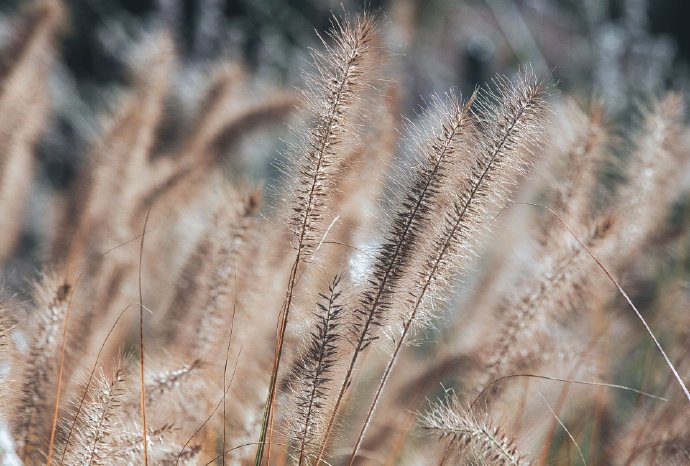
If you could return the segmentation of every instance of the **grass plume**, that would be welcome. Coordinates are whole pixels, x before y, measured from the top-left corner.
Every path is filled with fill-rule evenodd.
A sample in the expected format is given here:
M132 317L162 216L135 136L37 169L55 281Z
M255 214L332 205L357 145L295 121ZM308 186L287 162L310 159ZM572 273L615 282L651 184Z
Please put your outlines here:
M0 246L0 394L0 464L239 464L304 466L378 464L682 464L688 452L688 379L690 226L689 130L683 93L646 95L624 116L596 98L584 104L565 69L537 76L528 65L505 69L489 83L458 81L460 90L426 88L453 80L450 71L419 80L419 73L447 60L466 36L432 45L444 56L419 57L427 39L446 33L429 22L419 31L407 6L332 17L329 32L315 34L315 47L295 57L273 52L283 33L270 38L258 27L256 48L229 33L223 60L198 59L206 23L190 48L175 18L138 24L141 35L132 47L112 47L111 54L124 68L107 92L74 78L63 36L73 4L56 0L35 0L0 25L0 211L6 221ZM278 9L286 38L302 40L295 12ZM231 50L239 43L261 52L246 64ZM63 183L48 184L57 158L67 173ZM108 29L98 40L109 43L130 30ZM291 69L303 60L311 71L293 77ZM193 8L205 14L219 2L200 2ZM283 61L277 68L263 62L269 56ZM483 43L457 49L472 55ZM303 90L284 89L281 78Z

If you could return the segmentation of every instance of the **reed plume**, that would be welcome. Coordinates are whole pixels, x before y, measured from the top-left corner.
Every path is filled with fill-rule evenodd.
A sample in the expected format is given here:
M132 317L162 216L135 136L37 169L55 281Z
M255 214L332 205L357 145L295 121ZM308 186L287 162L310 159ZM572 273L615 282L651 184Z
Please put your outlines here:
M36 306L32 326L26 329L29 348L27 354L23 355L24 363L12 366L17 372L13 379L15 385L12 405L15 418L12 428L12 433L15 439L19 456L24 461L40 461L49 436L51 410L56 382L59 350L61 342L61 330L69 302L71 287L52 275L47 273L41 284L37 286Z
M479 99L481 130L486 141L479 139L478 153L469 170L470 175L465 186L461 186L452 202L452 208L445 213L444 224L439 233L431 242L430 255L419 269L419 288L411 293L410 301L414 303L404 321L401 334L380 382L353 450L350 462L352 464L363 439L385 385L408 333L418 318L418 313L430 295L446 292L442 285L448 283L450 273L472 254L473 238L486 217L487 201L507 202L507 189L524 170L530 147L538 143L537 135L545 119L544 84L528 76L516 79L516 85L501 79L497 80L499 91L498 95L489 94L490 101ZM486 116L498 117L498 124ZM462 112L467 114L470 105L466 105Z
M375 21L369 15L364 14L351 23L342 24L335 19L330 35L335 43L330 47L324 40L325 54L314 54L315 75L309 81L309 89L304 98L308 109L313 116L305 143L303 156L299 162L298 176L290 209L293 213L290 220L296 254L288 282L285 300L279 316L276 340L276 349L257 456L257 464L261 464L267 434L270 451L271 429L269 425L272 421L276 385L293 295L300 267L310 258L327 227L324 218L332 175L331 171L340 153L339 149L350 123L352 116L348 111L363 90L366 80L366 65L370 51L369 46L375 30Z
M327 293L320 294L321 302L317 303L318 311L316 315L317 320L311 333L305 353L296 363L292 371L296 376L294 392L296 408L292 422L294 426L294 433L290 436L296 439L297 445L293 454L297 459L297 463L301 465L305 459L309 457L315 447L314 440L319 438L318 432L322 424L327 401L327 386L333 378L332 372L338 356L338 342L340 338L343 308L340 285L341 277L336 275L329 285Z
M367 278L365 288L361 293L358 305L354 310L354 320L349 331L349 339L352 346L351 357L325 430L326 439L330 434L346 391L351 385L354 371L359 357L378 337L378 329L386 324L395 305L394 298L400 290L400 283L417 250L422 233L427 226L444 182L450 174L455 158L460 156L462 144L470 127L469 107L458 102L456 98L451 96L447 109L442 106L437 110L442 116L442 125L421 144L421 154L411 184L404 188L404 196L394 215L392 222L372 265L371 276ZM323 442L316 460L317 464L324 453L327 442Z
M75 420L76 426L74 434L75 441L72 447L66 446L67 450L62 459L68 465L89 465L108 464L113 461L117 451L113 449L112 438L117 435L117 431L122 415L120 411L125 393L125 377L124 368L120 366L115 369L115 374L110 378L101 373L87 395L89 400L85 405L78 419Z
M442 440L448 438L448 445L441 462L445 460L451 449L459 451L469 450L485 460L490 464L503 465L524 465L529 463L522 454L518 451L514 441L505 433L500 425L496 426L490 420L480 417L463 408L460 402L455 398L451 397L448 401L441 402L431 408L421 417L420 422L422 428L431 432Z

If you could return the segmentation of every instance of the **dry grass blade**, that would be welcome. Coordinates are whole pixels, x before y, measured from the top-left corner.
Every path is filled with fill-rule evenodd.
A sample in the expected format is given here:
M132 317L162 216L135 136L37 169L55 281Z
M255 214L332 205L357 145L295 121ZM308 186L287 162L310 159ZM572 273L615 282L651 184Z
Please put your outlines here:
M577 442L565 425L557 415L544 397L541 393L537 393L542 399L546 405L551 414L552 414L559 424L564 430L577 449L578 453L583 464L586 466L587 463L582 452L582 451Z
M144 465L148 466L148 454L147 431L148 429L146 417L146 398L145 375L144 335L144 308L142 286L142 270L144 246L145 235L149 217L150 208L145 219L141 237L139 256L139 272L138 276L139 298L139 356L140 378L140 407L142 427L142 440Z

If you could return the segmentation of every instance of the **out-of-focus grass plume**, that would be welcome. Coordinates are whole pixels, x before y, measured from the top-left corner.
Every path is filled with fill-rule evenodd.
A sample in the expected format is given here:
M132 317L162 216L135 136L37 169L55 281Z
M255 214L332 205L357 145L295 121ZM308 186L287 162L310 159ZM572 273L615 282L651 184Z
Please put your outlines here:
M300 464L686 464L690 455L688 346L690 342L690 138L684 90L687 58L682 33L667 37L656 32L666 1L647 15L644 1L592 2L446 1L335 5L324 2L175 1L139 2L34 0L4 4L0 30L0 257L3 284L0 305L0 464Z

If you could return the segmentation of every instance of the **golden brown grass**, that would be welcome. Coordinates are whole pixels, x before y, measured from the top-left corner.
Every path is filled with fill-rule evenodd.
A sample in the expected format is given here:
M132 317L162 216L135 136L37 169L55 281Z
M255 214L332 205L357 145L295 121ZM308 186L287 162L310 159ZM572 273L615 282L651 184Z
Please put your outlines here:
M277 89L246 99L251 77L238 66L218 65L197 94L197 113L178 126L171 145L163 129L178 65L172 39L164 30L150 35L134 56L129 90L120 93L71 189L50 200L56 218L43 235L47 257L31 298L6 297L0 309L2 424L12 441L0 444L2 461L29 464L531 464L684 464L689 457L688 392L687 270L676 260L687 248L687 216L678 214L688 163L684 153L690 139L680 94L670 94L640 106L638 119L621 127L596 105L586 111L527 67L508 77L498 76L465 99L451 90L399 125L401 84L392 79L381 20L367 14L336 19L313 59L302 96ZM48 120L51 95L46 86L63 9L57 0L39 0L26 9L2 55L0 74L0 211L5 219L0 255L5 260L16 254L35 171L35 147ZM288 149L276 163L284 177L265 189L227 171L227 159L241 151L239 141L278 122L291 121Z

